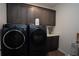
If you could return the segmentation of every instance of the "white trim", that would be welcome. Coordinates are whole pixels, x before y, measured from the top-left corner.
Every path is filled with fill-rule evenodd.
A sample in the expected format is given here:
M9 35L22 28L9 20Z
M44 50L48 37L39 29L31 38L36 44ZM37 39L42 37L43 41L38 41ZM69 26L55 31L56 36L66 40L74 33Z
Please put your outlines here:
M22 47L24 43L25 41L25 36L21 31L14 29L8 31L4 34L3 39L3 43L5 46L6 47L10 49L18 49ZM24 40L23 44L22 43L19 47L15 48L12 48L8 46L7 45L4 41L6 35L10 32L12 31L16 31L23 35L24 39Z
M71 54L66 53L64 50L60 49L57 49L60 51L64 53L66 57L67 56Z

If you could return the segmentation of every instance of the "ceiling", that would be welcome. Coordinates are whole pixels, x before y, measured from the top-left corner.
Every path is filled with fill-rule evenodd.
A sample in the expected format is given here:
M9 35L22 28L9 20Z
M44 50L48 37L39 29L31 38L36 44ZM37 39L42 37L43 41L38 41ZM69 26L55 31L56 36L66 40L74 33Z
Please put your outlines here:
M53 9L58 3L28 3L30 4L42 7Z

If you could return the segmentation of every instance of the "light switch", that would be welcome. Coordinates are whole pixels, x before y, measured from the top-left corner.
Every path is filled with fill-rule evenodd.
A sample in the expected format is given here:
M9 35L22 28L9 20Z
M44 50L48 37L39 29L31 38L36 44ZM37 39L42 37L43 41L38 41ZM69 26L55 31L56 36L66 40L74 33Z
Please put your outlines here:
M39 18L36 18L35 21L35 25L39 25Z

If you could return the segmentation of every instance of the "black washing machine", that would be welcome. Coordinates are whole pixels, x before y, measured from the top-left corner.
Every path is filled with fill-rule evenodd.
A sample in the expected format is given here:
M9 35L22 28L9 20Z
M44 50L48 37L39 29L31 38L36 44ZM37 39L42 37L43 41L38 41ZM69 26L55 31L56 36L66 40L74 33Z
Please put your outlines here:
M47 54L47 41L46 30L45 26L41 26L33 25L29 25L29 29L30 27L29 32L29 56L46 56Z
M28 29L27 31L28 25L20 24L5 24L3 27L2 31L1 35L2 33L1 40L1 55L4 56L27 56L28 54L28 34L27 36Z

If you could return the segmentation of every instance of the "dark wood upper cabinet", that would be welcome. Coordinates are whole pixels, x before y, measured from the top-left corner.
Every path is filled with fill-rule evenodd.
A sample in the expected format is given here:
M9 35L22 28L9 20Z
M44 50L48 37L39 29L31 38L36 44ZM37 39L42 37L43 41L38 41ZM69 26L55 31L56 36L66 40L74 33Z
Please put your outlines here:
M7 4L7 22L9 23L17 23L17 19L18 11L18 6L13 4ZM15 8L15 6L16 6L16 7ZM16 19L16 22L15 21Z
M28 24L28 6L22 6L24 5L20 6L19 13L20 22L26 24Z
M28 21L29 21L29 23L32 23L35 24L35 20L36 18L39 18L40 25L43 25L43 22L42 22L44 20L43 17L42 17L43 15L42 16L41 9L37 7L32 6L29 8L29 20ZM42 19L43 19L43 20Z
M7 23L14 23L17 24L15 23L23 24L27 24L28 22L28 6L26 6L22 4L17 4L19 3L15 4L13 3L11 4L7 4L7 16L8 14L7 19Z
M29 20L33 21L34 24L35 19L38 18L39 18L40 25L48 25L48 20L49 22L48 18L49 20L49 15L48 11L38 7L32 7L31 6L30 11L31 16L28 16L32 19Z
M41 25L46 25L55 26L55 17L56 11L54 10L49 9L36 6L27 4L13 3L8 3L7 6L7 22L10 23L17 23L30 24L35 24L35 19L38 18L39 18L40 24Z

